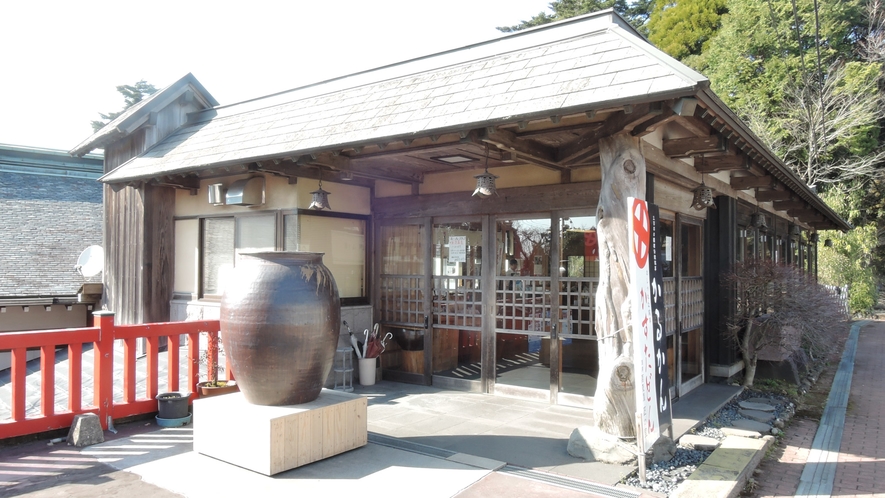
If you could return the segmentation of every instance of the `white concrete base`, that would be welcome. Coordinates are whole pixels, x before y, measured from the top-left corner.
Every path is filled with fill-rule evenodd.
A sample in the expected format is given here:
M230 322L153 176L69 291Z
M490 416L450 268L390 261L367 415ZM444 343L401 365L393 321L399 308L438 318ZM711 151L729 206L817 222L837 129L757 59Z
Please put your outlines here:
M367 399L351 393L323 389L318 399L305 404L284 406L261 406L248 403L241 392L195 400L193 405L194 419L194 451L266 475L271 475L324 459L367 444Z

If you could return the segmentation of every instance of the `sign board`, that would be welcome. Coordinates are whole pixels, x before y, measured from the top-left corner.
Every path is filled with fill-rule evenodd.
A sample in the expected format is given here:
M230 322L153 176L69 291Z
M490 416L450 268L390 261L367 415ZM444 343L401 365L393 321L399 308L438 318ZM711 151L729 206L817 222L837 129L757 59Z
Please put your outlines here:
M448 261L453 262L466 263L467 236L449 236L449 256Z
M653 328L653 322L650 280L651 228L647 203L643 200L630 197L628 201L630 249L629 261L631 321L633 337L635 391L639 430L637 437L640 451L647 452L656 441L660 434L655 376L655 336Z
M660 215L658 206L648 203L649 219L651 224L650 237L650 254L649 259L650 271L651 307L655 346L654 352L655 364L655 389L657 400L658 423L659 427L672 426L672 416L669 391L670 387L669 376L669 369L667 363L667 338L665 327L663 284L663 266L660 230Z

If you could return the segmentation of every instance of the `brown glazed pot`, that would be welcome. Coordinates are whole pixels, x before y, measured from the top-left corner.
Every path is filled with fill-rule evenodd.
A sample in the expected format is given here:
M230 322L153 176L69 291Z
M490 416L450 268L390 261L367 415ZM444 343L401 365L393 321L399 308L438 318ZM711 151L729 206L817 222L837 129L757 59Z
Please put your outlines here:
M254 252L242 253L222 298L220 310L221 333L224 349L229 356L237 384L247 401L253 404L278 406L306 403L317 398L332 367L339 335L340 303L337 286L329 270L322 262L323 253L293 252Z

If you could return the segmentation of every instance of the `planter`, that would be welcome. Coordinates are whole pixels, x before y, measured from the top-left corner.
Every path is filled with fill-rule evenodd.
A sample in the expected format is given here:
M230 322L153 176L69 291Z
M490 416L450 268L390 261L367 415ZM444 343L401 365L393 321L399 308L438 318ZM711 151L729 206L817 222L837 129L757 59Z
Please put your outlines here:
M241 254L231 280L222 298L220 309L221 334L224 348L245 399L252 404L279 406L306 403L317 398L331 370L339 336L340 322L340 302L337 286L328 268L322 264L322 253L290 252L256 252Z
M175 392L159 393L155 398L158 402L158 413L157 417L162 419L171 420L186 418L189 414L188 407L190 393Z
M200 397L205 397L216 396L240 391L236 381L217 381L213 387L210 382L202 382L197 384L200 393Z

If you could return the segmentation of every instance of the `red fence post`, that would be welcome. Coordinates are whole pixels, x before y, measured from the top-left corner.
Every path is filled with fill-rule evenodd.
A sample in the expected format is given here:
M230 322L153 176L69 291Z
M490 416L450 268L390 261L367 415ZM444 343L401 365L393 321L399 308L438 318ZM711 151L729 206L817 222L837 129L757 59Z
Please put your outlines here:
M49 416L54 415L55 401L55 345L46 345L41 347L41 412L43 416Z
M11 390L11 405L12 418L16 421L21 421L25 420L26 408L26 380L27 372L26 368L27 358L27 349L24 347L19 347L11 350L11 379L12 383Z
M78 413L81 411L82 383L82 343L73 343L68 345L68 373L69 385L68 410L73 413Z
M104 430L108 430L108 423L112 413L113 393L114 323L114 312L108 311L98 311L93 314L99 328L99 340L94 343L94 404L98 409L100 424Z

